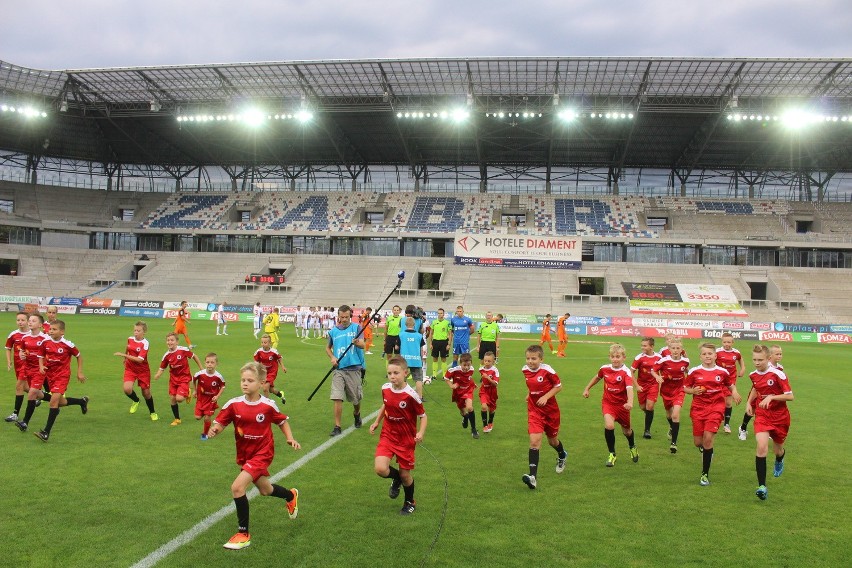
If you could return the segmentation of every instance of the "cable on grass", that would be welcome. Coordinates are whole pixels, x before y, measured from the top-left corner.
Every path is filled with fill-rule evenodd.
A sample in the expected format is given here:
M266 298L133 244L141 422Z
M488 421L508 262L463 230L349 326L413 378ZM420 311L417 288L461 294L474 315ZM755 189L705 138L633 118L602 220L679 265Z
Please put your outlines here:
M444 487L444 495L440 519L438 526L431 543L424 555L419 566L425 566L427 561L432 554L436 544L442 531L446 516L448 505L448 481L446 471L437 456L426 446L421 443L420 447L426 450L438 466L442 474Z

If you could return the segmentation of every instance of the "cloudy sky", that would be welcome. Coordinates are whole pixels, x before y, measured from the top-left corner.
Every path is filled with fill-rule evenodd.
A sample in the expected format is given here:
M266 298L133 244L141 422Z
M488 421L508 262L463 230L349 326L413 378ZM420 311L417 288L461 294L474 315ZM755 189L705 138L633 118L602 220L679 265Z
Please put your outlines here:
M848 0L536 0L525 1L429 0L418 2L375 0L244 0L240 2L213 0L79 0L59 3L54 0L4 1L0 26L0 60L35 69L63 69L328 59L506 56L682 56L727 57L852 57L852 6Z

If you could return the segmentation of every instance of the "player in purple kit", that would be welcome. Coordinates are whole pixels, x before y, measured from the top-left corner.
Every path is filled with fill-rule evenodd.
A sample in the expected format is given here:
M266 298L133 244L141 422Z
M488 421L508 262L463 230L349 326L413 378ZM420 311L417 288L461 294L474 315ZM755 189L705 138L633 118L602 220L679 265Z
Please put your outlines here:
M416 506L414 498L414 481L411 473L415 465L415 449L417 444L423 441L427 425L427 417L420 398L416 391L405 382L409 371L405 358L395 354L387 360L387 374L388 382L382 386L382 397L383 403L374 422L370 427L371 435L382 424L379 443L375 452L374 468L377 475L383 478L390 478L392 482L389 491L390 498L394 499L398 497L401 487L405 495L400 515L409 515L415 512ZM399 469L393 468L390 464L392 457L396 458ZM417 425L419 417L419 429Z
M787 402L795 400L787 376L782 370L772 366L770 359L770 350L762 345L754 345L752 359L756 370L749 375L753 387L749 394L746 406L746 413L755 417L756 458L755 463L758 482L758 487L755 493L759 499L765 500L768 495L766 484L766 460L770 437L773 442L775 455L774 476L779 478L784 470L785 451L784 446L789 430L791 420Z
M622 427L622 431L628 442L630 454L633 462L638 462L639 456L635 443L634 432L631 426L630 414L633 404L633 388L631 371L624 363L626 356L625 348L619 344L612 344L609 350L610 364L601 366L598 372L591 380L582 393L584 398L589 398L589 390L600 381L604 380L604 389L602 401L602 409L605 425L605 438L609 452L605 465L612 468L616 462L615 439L614 427L616 422Z
M265 367L256 362L249 362L240 369L240 385L243 395L229 400L218 414L208 433L208 438L216 437L228 424L233 423L237 454L236 460L241 469L231 486L238 522L238 531L223 547L236 550L250 546L249 520L250 514L249 503L246 491L249 485L254 483L261 495L281 498L286 501L289 518L297 518L299 491L294 488L289 490L279 485L270 482L268 469L274 457L274 439L272 433L272 425L277 424L286 438L286 443L296 450L301 449L300 445L293 437L287 416L281 413L273 400L262 396L261 392L266 373Z
M549 444L557 453L556 473L562 473L566 465L567 454L561 441L558 437L561 419L560 409L555 397L562 389L561 380L553 368L543 362L544 352L540 345L530 345L525 352L526 364L522 370L529 393L527 397L529 448L529 474L522 475L522 480L531 490L537 488L537 472L543 436L546 436Z

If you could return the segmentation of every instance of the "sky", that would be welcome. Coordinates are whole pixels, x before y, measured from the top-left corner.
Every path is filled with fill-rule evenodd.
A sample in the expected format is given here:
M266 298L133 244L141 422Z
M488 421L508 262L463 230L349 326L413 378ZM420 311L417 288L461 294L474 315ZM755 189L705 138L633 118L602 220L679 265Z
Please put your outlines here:
M0 21L0 60L23 67L51 70L304 60L520 56L601 56L829 58L852 57L852 4L847 0L577 0L479 1L299 0L225 2L218 0L78 0L61 4L53 0L6 1Z

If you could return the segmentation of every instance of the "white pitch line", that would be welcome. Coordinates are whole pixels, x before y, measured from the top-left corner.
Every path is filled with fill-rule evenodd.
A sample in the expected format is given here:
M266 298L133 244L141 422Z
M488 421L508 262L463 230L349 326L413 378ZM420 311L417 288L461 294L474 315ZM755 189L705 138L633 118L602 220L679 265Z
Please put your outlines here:
M152 567L179 548L191 542L218 522L234 512L234 505L230 504L209 515L190 528L157 549L130 567L133 568L148 568ZM328 440L282 470L270 477L270 482L275 483L296 471L316 457L323 453L335 444L356 430L354 426L350 426L339 435ZM256 488L252 488L247 494L248 499L251 500L260 494ZM378 413L378 409L363 419L365 423L375 418Z

